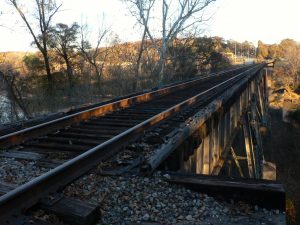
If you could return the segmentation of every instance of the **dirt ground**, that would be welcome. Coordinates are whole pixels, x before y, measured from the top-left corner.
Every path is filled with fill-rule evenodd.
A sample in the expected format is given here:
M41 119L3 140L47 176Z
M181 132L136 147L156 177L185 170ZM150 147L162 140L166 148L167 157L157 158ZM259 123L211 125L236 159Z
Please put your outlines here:
M279 109L270 109L271 124L270 135L266 140L265 147L265 159L272 162L276 164L277 168L277 180L283 183L284 187L286 191L286 195L287 225L300 225L300 128L299 124L294 124L283 122L282 117L282 111Z

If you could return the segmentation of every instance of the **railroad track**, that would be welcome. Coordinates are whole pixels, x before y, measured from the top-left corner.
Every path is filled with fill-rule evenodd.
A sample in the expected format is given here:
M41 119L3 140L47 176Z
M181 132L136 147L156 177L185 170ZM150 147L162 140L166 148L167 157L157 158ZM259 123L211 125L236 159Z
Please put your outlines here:
M5 150L0 153L0 157L11 157L16 159L34 161L37 165L49 169L47 172L13 189L0 197L0 221L8 222L11 215L20 213L36 204L40 199L50 193L54 193L79 177L101 162L110 161L109 167L113 165L112 156L121 155L126 149L126 155L130 157L132 164L130 168L146 162L151 153L141 153L140 148L137 155L137 148L124 148L145 135L145 131L151 134L154 129L154 134L147 137L149 142L160 143L162 136L170 132L219 95L239 81L256 73L264 65L255 65L235 69L171 86L103 105L50 121L12 133L0 137L0 147Z

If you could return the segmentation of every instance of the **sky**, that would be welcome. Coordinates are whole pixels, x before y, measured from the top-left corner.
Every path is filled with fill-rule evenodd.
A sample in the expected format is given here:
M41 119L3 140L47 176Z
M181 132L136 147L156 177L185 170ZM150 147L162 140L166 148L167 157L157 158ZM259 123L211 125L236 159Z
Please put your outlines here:
M239 41L243 41L247 40L257 44L258 39L269 44L278 43L285 38L292 38L300 43L300 17L297 12L300 8L300 0L217 0L209 12L213 16L203 27L207 36L220 36L226 39L233 39ZM130 16L127 6L123 4L121 0L62 0L63 4L62 10L55 18L54 23L61 22L69 24L75 21L79 23L86 21L90 25L91 33L97 31L104 15L105 22L111 29L123 41L132 41L137 40L141 37L135 19ZM0 0L0 11L2 14L0 17L0 51L31 51L35 49L31 45L32 39L26 30L23 23L12 7L7 4L7 0ZM18 0L28 4L29 0ZM31 5L27 5L29 9Z

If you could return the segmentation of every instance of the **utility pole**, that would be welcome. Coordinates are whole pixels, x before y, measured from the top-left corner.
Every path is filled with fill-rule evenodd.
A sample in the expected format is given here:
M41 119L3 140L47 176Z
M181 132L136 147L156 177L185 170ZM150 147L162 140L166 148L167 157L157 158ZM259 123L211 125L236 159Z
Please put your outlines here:
M241 43L241 52L240 56L242 57L243 55L243 51L242 53L243 49L242 42Z
M236 65L236 40L235 42L235 52L234 61Z
M250 49L250 45L248 45L248 62L249 60Z

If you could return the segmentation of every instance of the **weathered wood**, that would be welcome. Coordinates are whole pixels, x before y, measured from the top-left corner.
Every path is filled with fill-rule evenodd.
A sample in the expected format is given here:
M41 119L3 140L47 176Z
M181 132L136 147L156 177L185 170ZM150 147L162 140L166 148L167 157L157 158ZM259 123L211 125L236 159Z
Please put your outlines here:
M246 120L247 120L246 116L245 115L244 123L242 127L243 127L244 141L246 153L247 159L248 169L248 173L250 178L253 178L254 176L253 166L251 152L251 141L249 136L249 132Z
M220 157L220 153L219 138L218 139L219 135L219 119L216 121L215 119L215 126L213 130L214 147L213 156L212 164L211 169L211 173L213 169L218 161L219 157Z
M121 132L122 131L116 130L112 131L108 130L101 130L94 128L95 129L85 128L71 127L71 128L64 130L60 131L60 135L61 134L65 132L76 133L86 135L84 134L92 135L96 135L96 137L107 138L111 138L115 136L117 134Z
M47 168L51 168L53 169L62 164L67 161L65 160L58 160L42 159L44 160L37 161L37 163L36 164L42 167Z
M258 118L256 108L258 101L257 103L256 95L254 95L253 101L251 107L251 122L250 126L252 129L250 130L254 133L253 137L254 136L256 144L254 147L254 158L255 164L256 170L255 168L256 173L255 174L257 179L263 178L262 177L263 157L263 148L262 144L261 135L259 131L258 122Z
M58 223L52 223L41 220L33 219L29 219L31 220L23 223L21 224L24 225L61 225Z
M258 68L254 74L253 72L253 77L247 77L239 82L235 85L229 89L228 89L221 95L207 105L191 118L189 119L188 123L183 123L180 128L172 132L172 133L176 135L169 135L168 141L163 144L148 160L145 164L147 164L142 168L148 168L148 170L152 172L156 168L160 165L160 163L164 160L177 148L203 124L211 117L213 113L217 113L225 104L229 102L229 99L239 92L242 92L245 87L247 87L249 80L251 80L259 69ZM228 132L226 130L225 135L228 135ZM225 123L225 128L227 127Z
M285 192L282 184L272 181L258 180L242 178L230 178L213 176L201 175L182 174L174 173L169 173L171 179L165 179L169 182L184 185L197 191L203 192L214 195L218 197L222 196L223 198L227 197L245 201L253 204L257 204L264 207L276 209L285 210Z
M64 150L63 152L62 150L58 151L57 149L49 149L43 148L45 149L34 147L24 147L20 149L19 150L19 151L34 152L41 154L54 154L52 155L59 154L68 155L68 157L72 158L70 157L77 155L73 152Z
M11 158L20 159L31 160L35 161L39 160L45 156L46 155L38 153L32 152L21 151L17 151L9 150L11 151L4 152L0 152L0 157L4 157Z
M240 130L240 126L239 126L234 129L233 133L228 141L225 146L220 156L218 161L212 171L211 175L218 176L220 172L223 167L224 164L227 158L229 152L231 148L233 142L236 136Z
M210 125L209 142L209 173L207 174L210 174L213 168L213 163L215 148L215 139L214 141L215 135L214 122L213 115L212 117L209 121Z
M50 141L58 143L66 144L70 144L87 145L94 146L99 144L102 141L83 139L76 138L64 137L59 136L55 137L50 136L48 137L42 137L37 139L41 142L46 142Z
M81 225L91 225L95 223L98 219L100 215L99 206L93 203L85 202L75 199L62 196L57 197L49 199L41 199L37 207L47 211L55 214L60 217L65 221L72 224ZM0 194L3 195L11 191L17 187L17 185L10 184L2 182L0 185Z
M63 197L57 201L51 202L53 201L49 201L43 200L39 203L38 207L48 212L56 214L60 218L68 223L72 224L81 225L91 225L96 223L100 216L99 206L92 203L86 202L81 201L76 199L64 197Z
M17 187L17 185L9 183L3 182L1 182L0 185L0 195L3 195L7 193Z
M72 132L66 131L62 131L64 132L60 132L59 135L61 137L78 138L83 139L90 140L88 139L103 141L103 143L106 139L107 140L112 137L110 136L106 136L97 134L81 133Z
M231 153L235 163L238 169L239 173L242 178L244 178L244 175L242 171L241 167L239 163L238 158L235 153L234 149L231 147Z
M24 143L23 145L27 147L34 147L44 149L57 149L57 151L65 151L63 150L69 151L80 152L85 150L90 149L90 146L84 145L78 145L64 144L60 144L53 142L42 143L36 142L38 143Z
M138 124L137 122L126 122L128 121L121 123L122 122L117 122L95 121L92 120L90 121L83 122L83 124L87 124L93 126L99 126L109 130L109 129L113 130L117 128L113 128L115 127L119 128L120 127L132 127Z
M203 157L203 141L198 147L196 150L197 157L196 158L197 162L196 160L196 174L200 174L202 173Z
M111 176L118 176L122 174L126 173L132 170L136 167L140 165L144 160L144 158L145 157L141 156L134 159L127 163L125 163L129 165L123 166L121 166L117 168L111 169L104 169L100 171L101 176L102 175Z
M204 143L203 148L203 170L202 174L209 174L210 172L210 136L206 136L208 137L205 137L203 143Z

